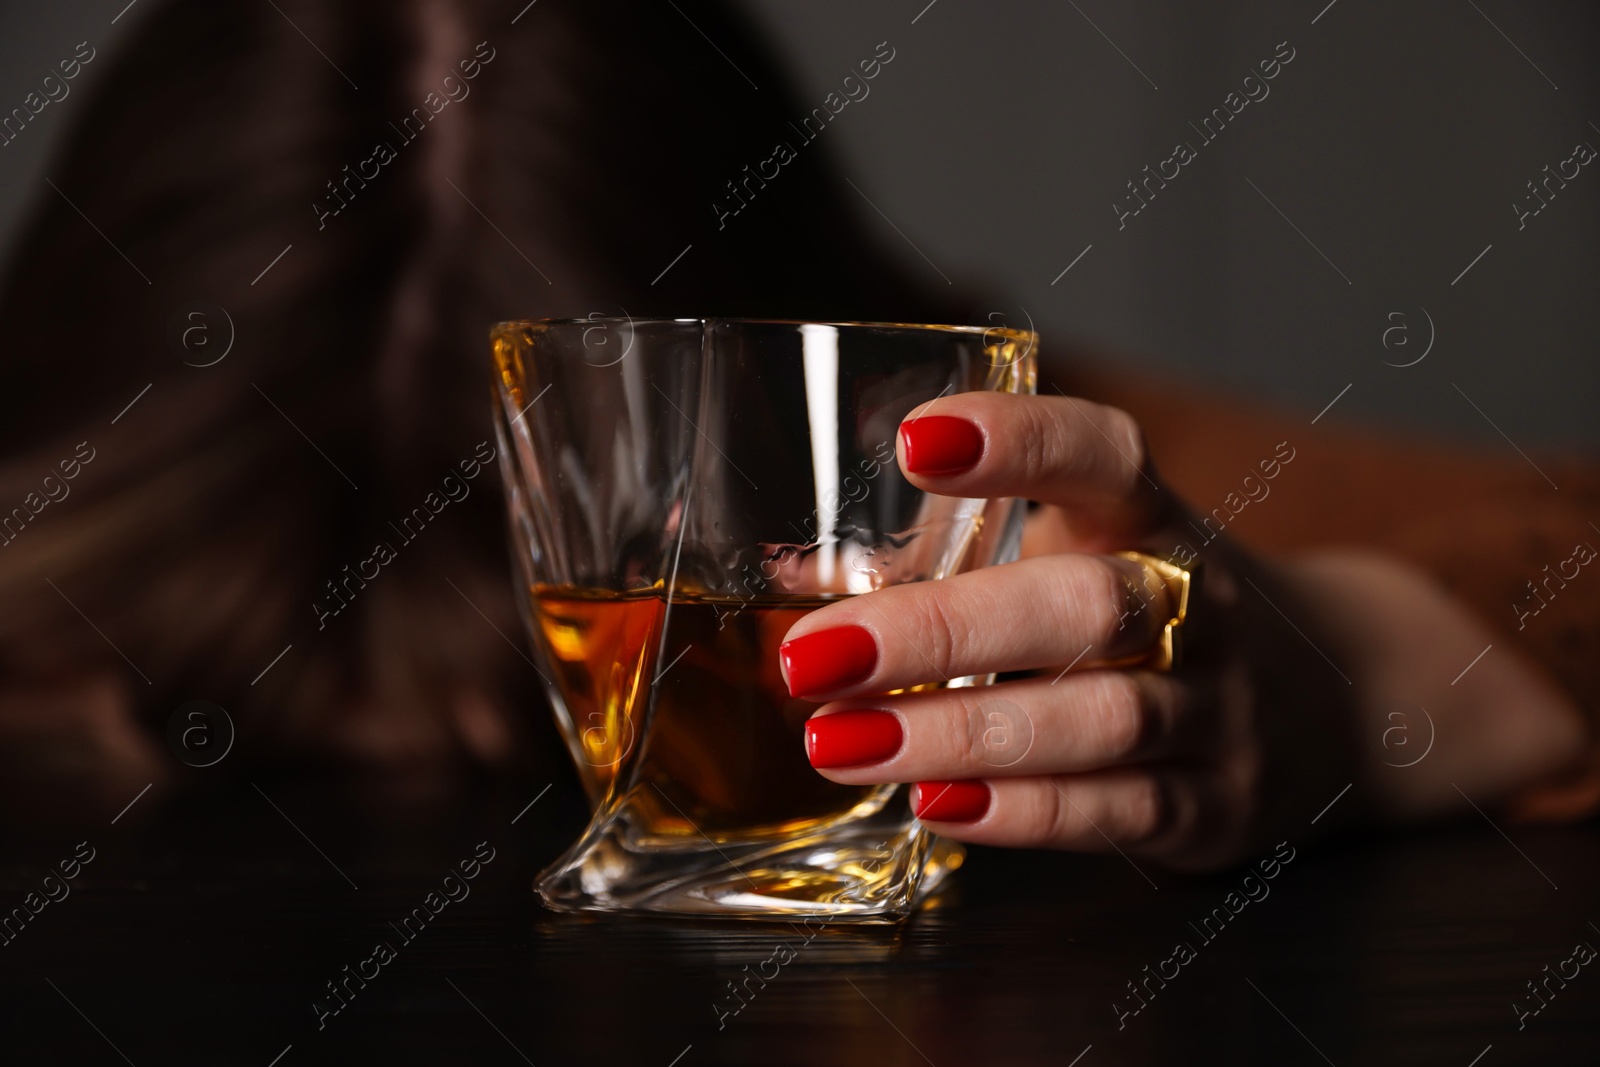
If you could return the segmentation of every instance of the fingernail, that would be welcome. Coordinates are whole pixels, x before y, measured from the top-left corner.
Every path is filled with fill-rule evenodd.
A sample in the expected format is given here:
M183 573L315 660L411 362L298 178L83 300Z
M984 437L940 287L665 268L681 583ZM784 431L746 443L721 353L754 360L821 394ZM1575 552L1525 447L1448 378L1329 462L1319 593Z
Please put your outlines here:
M984 781L972 780L930 781L916 783L913 789L912 804L914 815L920 819L942 822L973 822L983 817L989 809L992 795L990 787Z
M877 662L877 648L873 634L860 626L842 626L816 632L783 643L778 652L791 697L801 697L837 690L861 681L871 674Z
M806 724L806 747L811 766L819 769L849 767L880 762L898 753L903 740L903 732L898 718L891 713L880 710L860 709L812 717Z
M984 439L978 427L970 421L955 417L934 415L911 419L900 423L900 434L907 470L913 474L944 475L961 473L976 465L983 453Z

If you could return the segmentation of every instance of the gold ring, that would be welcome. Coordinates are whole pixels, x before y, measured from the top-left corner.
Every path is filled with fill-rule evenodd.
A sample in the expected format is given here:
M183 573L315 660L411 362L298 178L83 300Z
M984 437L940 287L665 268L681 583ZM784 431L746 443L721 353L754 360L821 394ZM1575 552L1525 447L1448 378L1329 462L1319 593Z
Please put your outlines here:
M1154 646L1147 652L1110 663L1104 666L1146 669L1159 672L1170 672L1180 665L1182 657L1182 629L1188 614L1192 592L1198 580L1199 568L1197 564L1186 568L1168 559L1135 551L1114 552L1117 557L1138 563L1165 588L1171 609L1170 617L1163 624L1161 633Z

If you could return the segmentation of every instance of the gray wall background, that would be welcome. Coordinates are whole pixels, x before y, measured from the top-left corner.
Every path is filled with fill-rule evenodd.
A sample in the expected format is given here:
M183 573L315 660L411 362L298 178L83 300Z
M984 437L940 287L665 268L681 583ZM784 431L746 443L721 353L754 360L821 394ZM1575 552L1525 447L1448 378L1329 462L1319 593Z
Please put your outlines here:
M1311 418L1349 386L1325 418L1495 443L1597 450L1599 397L1600 159L1586 167L1519 231L1513 202L1531 200L1526 184L1569 157L1580 141L1600 148L1595 44L1600 41L1600 8L1574 2L1309 0L1147 4L1002 0L744 0L781 46L804 100L818 103L885 39L896 58L827 130L837 157L875 210L866 213L915 269L977 282L1004 299L994 310L1016 325L1031 317L1047 340L1073 338L1111 348L1122 365L1290 405ZM97 0L79 5L4 5L0 21L0 111L15 106L53 64L86 38L100 52L65 101L48 107L18 141L0 150L0 249L43 195L50 151L127 30L155 0L142 0L110 25L127 0ZM1193 128L1285 40L1296 55L1213 143L1203 144ZM1112 205L1183 140L1199 154L1122 230ZM754 90L729 67L729 93ZM703 62L726 64L708 45Z

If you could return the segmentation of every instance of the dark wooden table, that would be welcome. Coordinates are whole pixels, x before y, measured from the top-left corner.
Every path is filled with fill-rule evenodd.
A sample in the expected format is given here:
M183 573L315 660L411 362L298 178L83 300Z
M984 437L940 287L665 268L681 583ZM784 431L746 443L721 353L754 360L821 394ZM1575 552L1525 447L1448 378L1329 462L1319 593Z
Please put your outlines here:
M1600 1062L1600 961L1548 983L1544 1009L1519 1022L1514 1005L1538 1007L1526 984L1565 969L1577 943L1600 944L1600 827L1509 831L1509 839L1484 821L1407 838L1293 840L1294 858L1223 923L1202 921L1243 887L1244 872L1190 879L1104 857L976 851L951 892L900 929L828 929L808 941L785 925L564 917L542 910L528 888L535 871L574 835L584 816L574 789L561 781L527 809L544 781L406 796L391 786L259 780L186 801L154 794L79 827L26 819L5 838L0 885L9 909L86 840L95 857L0 949L0 1062L101 1065L373 1063L604 1064L693 1067L700 1064L1266 1064L1591 1064ZM394 927L458 866L491 848L494 857L409 941ZM316 1008L349 967L374 975L320 1022ZM751 979L739 1010L728 984L778 970L764 985ZM379 941L393 948L392 959L372 961Z

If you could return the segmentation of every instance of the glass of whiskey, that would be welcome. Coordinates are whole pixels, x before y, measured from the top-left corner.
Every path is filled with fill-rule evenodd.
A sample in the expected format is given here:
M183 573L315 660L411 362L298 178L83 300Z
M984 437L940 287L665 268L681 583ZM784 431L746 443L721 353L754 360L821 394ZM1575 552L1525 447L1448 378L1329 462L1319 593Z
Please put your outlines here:
M495 411L520 601L545 689L594 811L585 833L536 882L542 901L557 910L894 922L963 861L961 846L933 837L910 814L902 785L852 786L830 782L809 767L802 728L817 704L788 697L777 650L790 626L818 606L897 583L931 580L1015 558L1022 530L1020 501L946 498L923 493L900 474L894 448L900 421L937 396L970 390L1033 391L1036 335L1008 328L712 319L591 318L502 322L491 333L496 375ZM987 684L989 678L962 678L941 685Z

